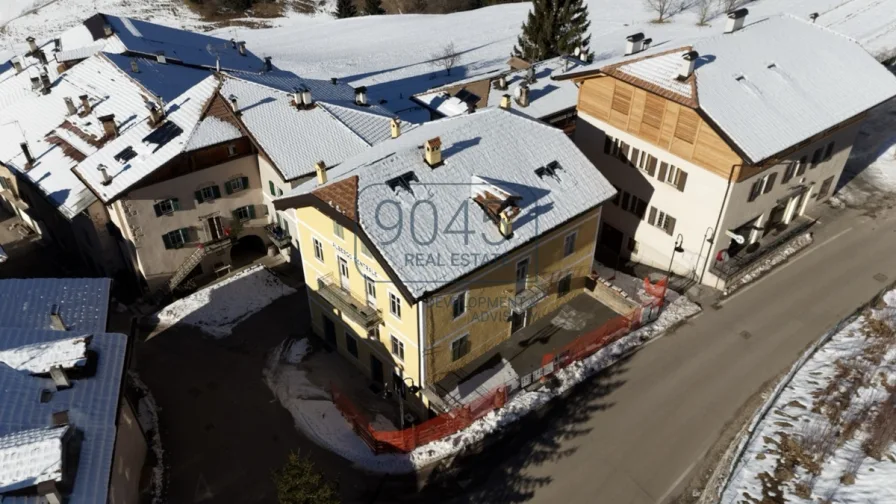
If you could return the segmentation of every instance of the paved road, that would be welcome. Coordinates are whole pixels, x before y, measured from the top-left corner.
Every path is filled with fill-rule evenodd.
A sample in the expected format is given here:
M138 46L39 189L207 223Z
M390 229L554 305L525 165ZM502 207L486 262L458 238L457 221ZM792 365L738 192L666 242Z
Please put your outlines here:
M728 299L720 309L709 308L675 333L651 343L608 375L593 380L562 403L548 417L523 428L513 439L488 450L478 466L460 476L463 502L602 503L614 504L670 502L683 491L702 458L719 437L726 423L738 416L738 410L768 382L793 363L805 347L896 278L896 213L885 210L878 216L863 215L862 211L844 210L816 230L814 244L789 263Z

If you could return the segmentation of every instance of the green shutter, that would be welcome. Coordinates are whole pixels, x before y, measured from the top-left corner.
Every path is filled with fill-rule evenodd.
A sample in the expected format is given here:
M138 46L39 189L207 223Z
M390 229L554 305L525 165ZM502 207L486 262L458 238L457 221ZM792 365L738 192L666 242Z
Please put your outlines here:
M273 181L269 181L269 186L270 192L272 196L276 196L276 190Z
M211 187L213 195L213 197L217 199L221 197L220 190L218 186L216 185L212 185Z
M171 201L172 208L176 211L178 211L180 210L179 201L177 198L172 198Z
M156 216L159 217L162 215L161 206L160 208L160 203L157 203L153 205L153 208Z
M242 177L241 180L243 189L248 189L249 187L249 178L247 177Z
M232 211L232 216L234 220L239 221L240 221L239 209L236 209Z
M248 214L250 219L254 219L256 218L256 214L254 205L250 205L246 208L248 209Z
M194 193L196 201L199 203L203 203L204 200L202 196L202 192L201 191L197 191Z
M166 249L170 249L174 247L173 246L170 240L170 238L168 234L163 234L165 235L162 235L164 245Z
M226 194L230 195L231 194L233 193L232 184L231 186L231 181L227 181L224 185Z

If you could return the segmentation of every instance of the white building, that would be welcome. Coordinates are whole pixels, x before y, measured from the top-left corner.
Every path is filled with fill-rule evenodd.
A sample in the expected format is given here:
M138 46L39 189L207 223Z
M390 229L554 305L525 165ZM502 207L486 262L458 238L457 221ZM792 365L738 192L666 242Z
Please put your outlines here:
M814 24L785 15L743 24L748 13L745 8L730 14L725 32L685 44L670 43L644 49L642 35L630 36L625 56L566 72L559 79L572 79L580 86L575 141L619 191L614 204L606 206L600 244L605 256L627 258L665 270L672 261L675 272L721 289L767 250L803 229L813 208L833 194L860 125L869 110L896 95L896 79L855 41ZM672 253L679 238L683 251Z

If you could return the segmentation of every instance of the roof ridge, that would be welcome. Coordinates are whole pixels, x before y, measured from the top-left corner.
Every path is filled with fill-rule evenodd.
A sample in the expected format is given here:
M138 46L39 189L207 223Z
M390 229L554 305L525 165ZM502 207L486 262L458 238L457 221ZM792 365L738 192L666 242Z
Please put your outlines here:
M358 138L368 146L374 145L373 143L369 142L356 131L349 126L349 125L326 107L333 105L323 101L318 102L318 108L320 108L329 116L335 120L353 135ZM346 110L354 110L350 109L346 108ZM386 117L384 116L378 116L381 117Z

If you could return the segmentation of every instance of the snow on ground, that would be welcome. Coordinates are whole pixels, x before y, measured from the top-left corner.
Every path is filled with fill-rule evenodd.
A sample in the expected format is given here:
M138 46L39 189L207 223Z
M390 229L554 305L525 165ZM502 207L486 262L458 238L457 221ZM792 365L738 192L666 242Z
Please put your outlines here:
M279 401L292 415L298 429L315 442L347 459L363 469L383 473L404 473L427 466L442 459L456 454L466 447L483 440L487 435L545 405L551 400L597 372L613 364L631 350L699 312L700 308L682 295L669 304L654 323L632 332L582 361L576 362L555 374L559 386L531 392L522 391L512 396L505 406L486 415L464 430L442 439L420 447L408 454L375 455L353 431L350 423L344 419L327 394L309 382L305 373L293 363L301 360L302 356L295 357L292 347L282 345L272 353L264 372L265 381ZM308 351L307 345L301 348Z
M134 371L129 371L130 382L144 395L140 398L137 408L138 422L143 433L149 436L149 446L155 457L155 465L153 469L151 484L152 504L163 504L165 473L165 455L161 440L158 414L159 408L151 392Z
M879 199L874 197L875 193L884 192L896 193L896 99L892 99L871 112L862 125L856 138L839 184L846 187L841 187L830 201L835 206L849 205L858 206Z
M167 306L155 315L159 327L169 327L176 324L185 324L197 327L208 334L217 338L222 338L230 335L234 327L243 320L279 298L297 292L285 284L260 264L239 272L223 281L200 290Z
M896 320L896 291L891 291L884 296L885 307L864 313L835 330L793 375L780 394L773 397L767 415L761 417L724 491L721 503L743 502L749 495L752 499L775 496L772 502L806 503L831 502L852 504L896 501L896 447L893 443L896 419L890 410L896 406L896 340L892 330Z
M778 265L786 261L790 257L811 244L813 241L813 237L812 233L805 233L792 240L782 247L778 249L765 259L761 260L759 263L749 267L749 271L727 286L723 294L726 295L730 294L739 288L759 278Z

